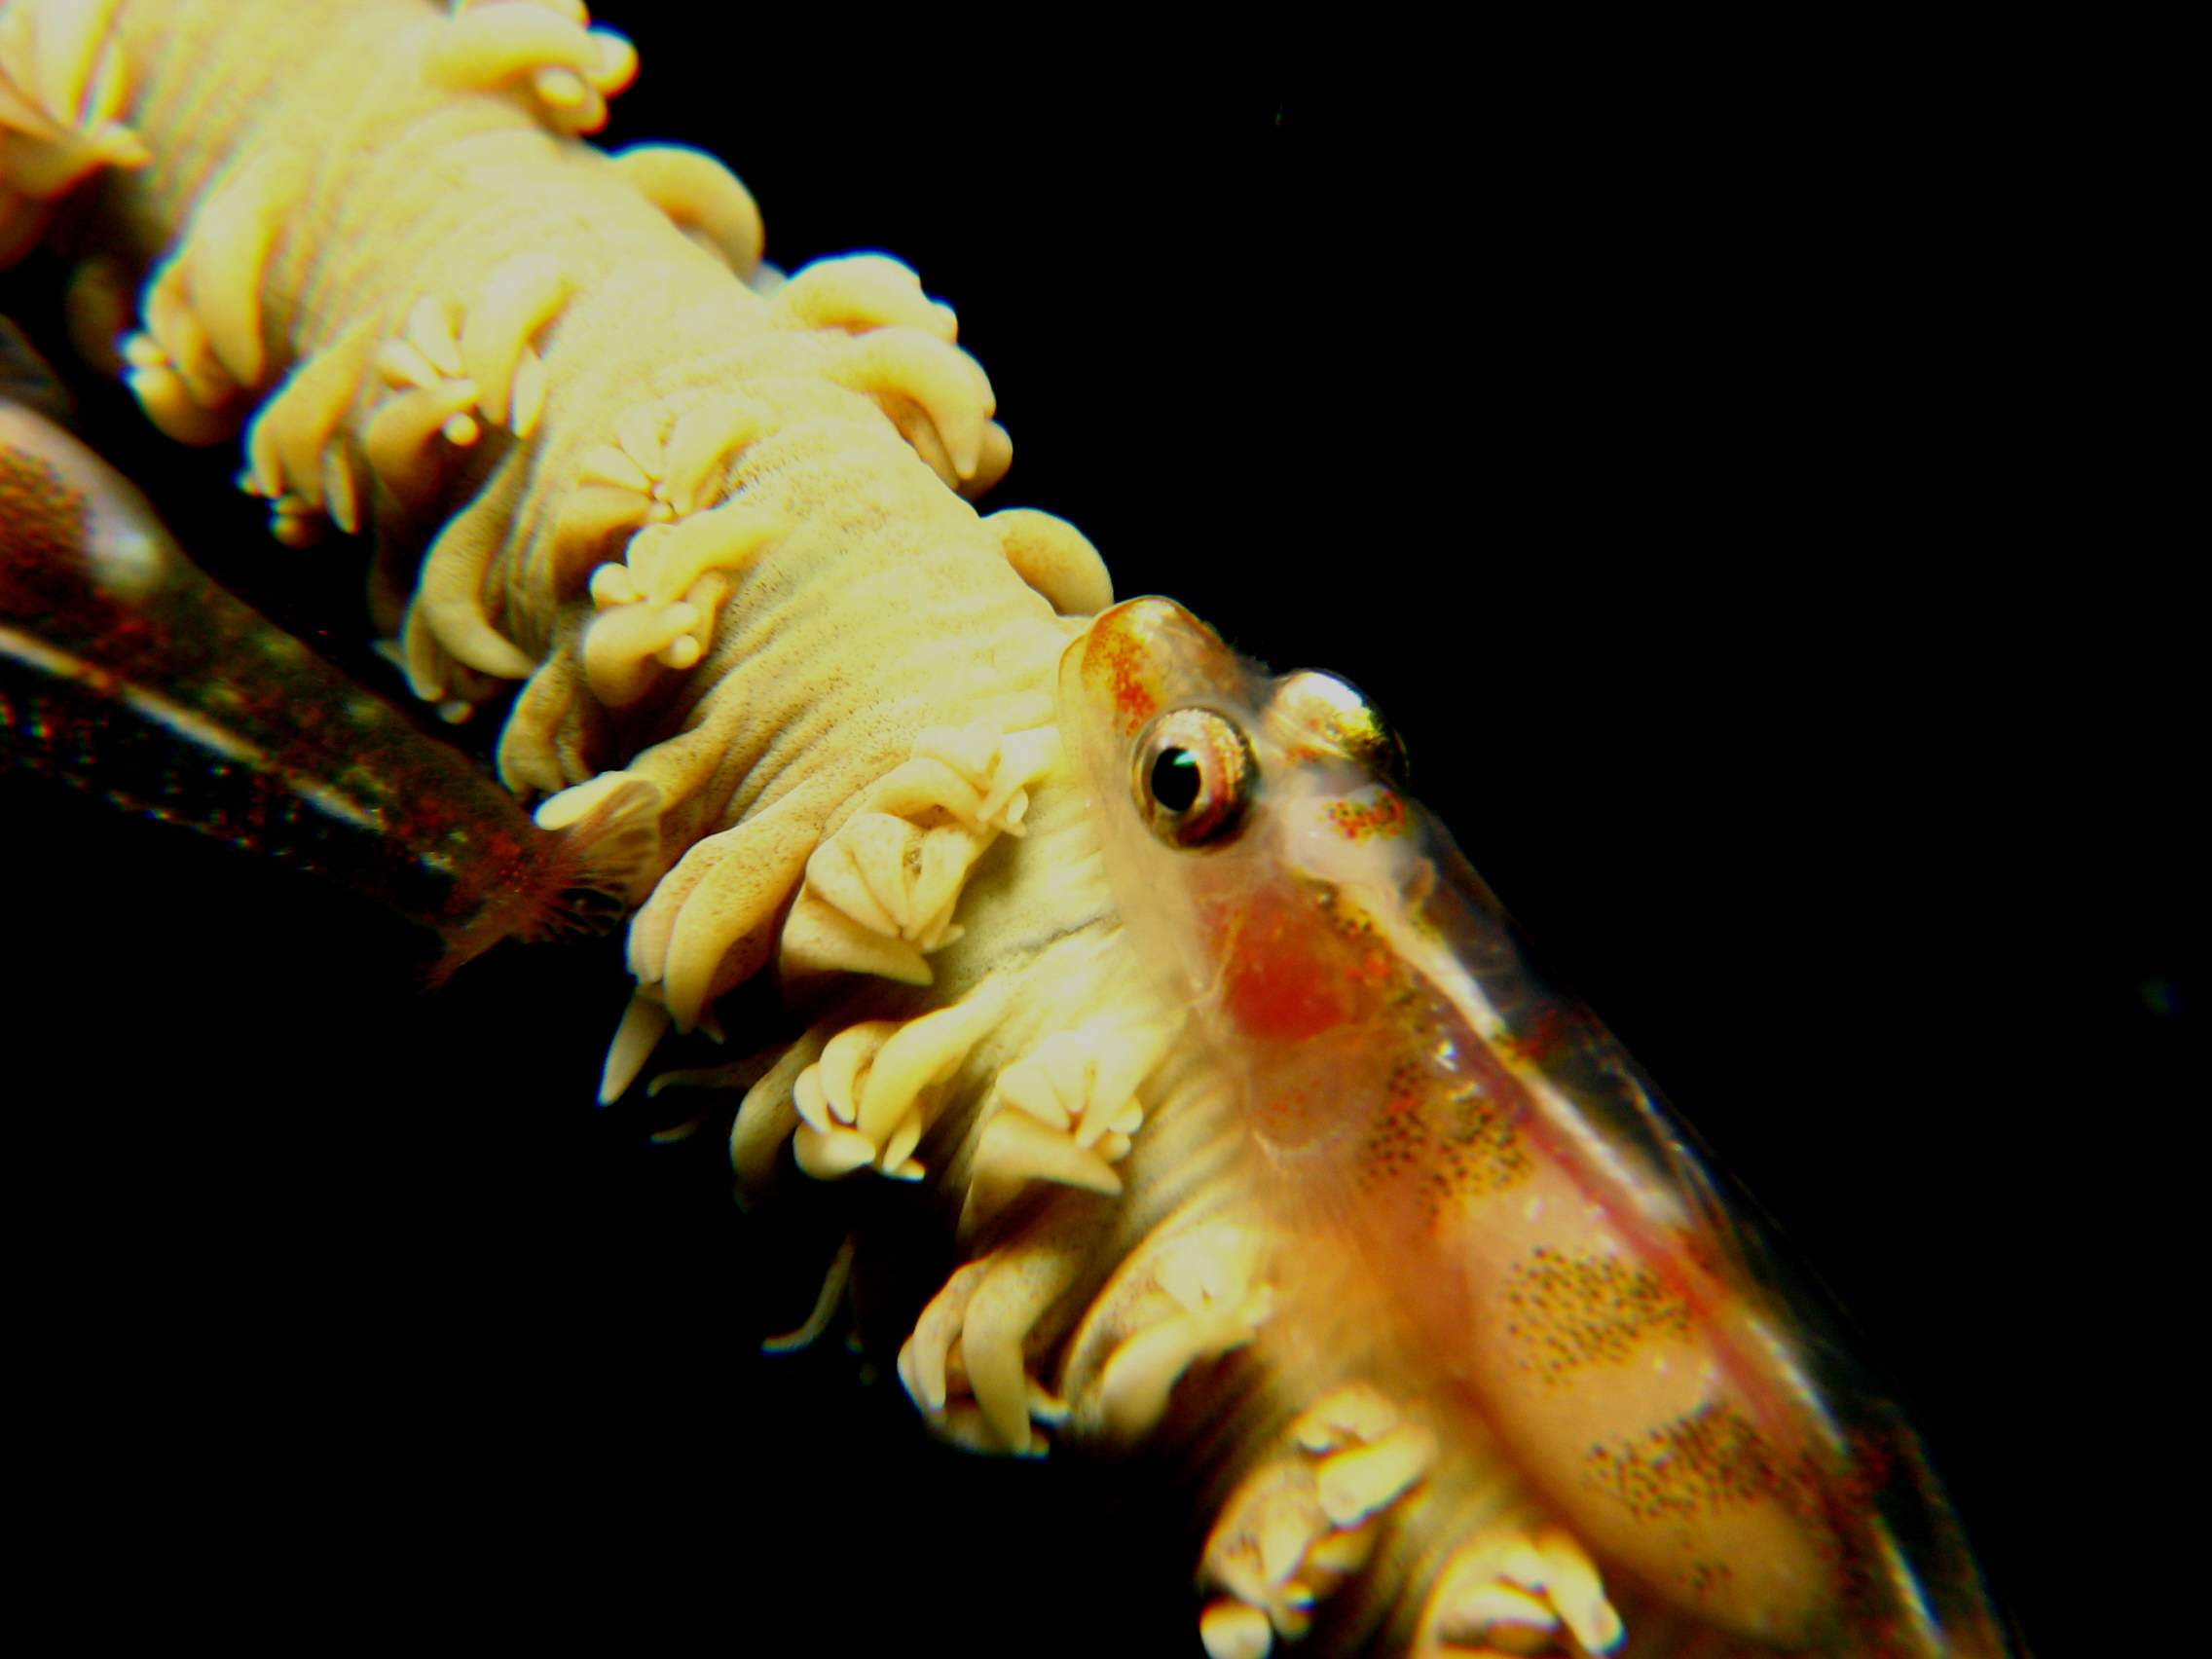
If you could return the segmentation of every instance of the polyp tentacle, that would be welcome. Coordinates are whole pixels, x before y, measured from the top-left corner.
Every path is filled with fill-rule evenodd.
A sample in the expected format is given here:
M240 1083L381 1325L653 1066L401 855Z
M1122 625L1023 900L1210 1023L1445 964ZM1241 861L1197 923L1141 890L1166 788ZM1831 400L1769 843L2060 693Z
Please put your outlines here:
M1053 1330L1045 1321L1083 1276L1101 1220L1087 1203L1048 1209L1007 1243L958 1271L926 1309L901 1352L899 1370L907 1389L937 1432L970 1449L1020 1456L1043 1456L1048 1442L1031 1424L1061 1420L1065 1409L1034 1376L1028 1355L1046 1346Z
M765 236L759 212L749 191L720 162L701 151L679 145L641 143L612 154L614 166L676 224L726 262L740 279L751 278L758 265Z
M606 100L627 86L636 73L636 54L625 39L610 30L584 27L580 7L551 6L533 0L486 0L464 6L430 43L424 67L436 84L458 92L489 92L520 81L535 95L549 124L568 133L590 133L606 124Z
M555 318L574 286L557 257L543 253L521 253L499 266L487 276L469 309L459 339L460 367L479 387L479 405L485 418L499 426L511 424L517 437L530 437L542 402L542 365L531 342ZM518 375L526 361L536 382L531 409L518 396Z
M106 166L143 166L151 158L145 144L120 119L129 102L128 64L111 27L115 0L69 6L12 6L0 11L0 270L10 266L34 244L49 223L50 203L89 174Z
M332 441L362 389L362 378L377 348L372 319L362 318L329 346L297 363L279 390L263 405L248 433L248 452L258 492L273 500L295 496L311 509L327 510L347 535L357 531L352 493L349 486L342 501L324 488L331 460L346 467L345 447Z
M1562 1528L1504 1523L1480 1530L1454 1551L1433 1582L1411 1651L1412 1659L1444 1659L1489 1652L1526 1653L1562 1651L1569 1637L1577 1654L1605 1655L1620 1645L1626 1631L1606 1595L1599 1571L1581 1545Z
M1161 1059L1178 1028L1179 1021L1128 1022L1114 1018L1051 1034L1023 1058L1000 1073L978 1116L982 1128L973 1156L959 1228L961 1237L973 1237L1034 1179L1118 1197L1123 1185L1112 1166L1125 1157L1145 1115L1136 1090Z
M951 308L926 298L916 272L896 258L867 252L817 261L793 274L771 300L771 315L791 326L860 333L886 327L913 327L950 346L957 340L957 319Z
M1114 603L1110 576L1096 549L1073 524L1033 508L1010 508L988 515L982 523L996 535L1012 569L1062 615L1091 616Z
M236 386L250 391L262 386L266 361L261 297L268 260L284 222L296 212L300 188L295 163L268 154L227 180L201 208L185 249L186 283L192 307L203 326L209 346Z

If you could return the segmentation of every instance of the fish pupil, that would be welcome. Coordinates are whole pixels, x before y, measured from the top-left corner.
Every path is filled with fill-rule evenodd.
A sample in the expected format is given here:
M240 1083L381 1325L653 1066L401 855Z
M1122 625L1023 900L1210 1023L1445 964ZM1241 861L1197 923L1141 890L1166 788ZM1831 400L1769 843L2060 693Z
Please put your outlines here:
M1163 810L1176 814L1186 813L1198 799L1201 785L1201 774L1198 759L1189 750L1168 747L1160 753L1152 768L1150 782L1154 799Z

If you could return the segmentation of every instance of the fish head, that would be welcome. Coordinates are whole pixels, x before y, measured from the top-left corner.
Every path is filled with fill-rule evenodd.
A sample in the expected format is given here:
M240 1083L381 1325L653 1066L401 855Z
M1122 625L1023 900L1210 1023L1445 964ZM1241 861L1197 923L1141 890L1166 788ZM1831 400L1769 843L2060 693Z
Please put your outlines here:
M1308 1143L1323 1127L1314 1095L1395 1019L1402 983L1387 917L1403 917L1434 889L1437 866L1423 851L1436 829L1403 792L1403 749L1376 709L1344 680L1309 670L1276 678L1237 655L1208 627L1171 600L1142 597L1105 610L1063 658L1061 696L1069 736L1093 800L1105 862L1124 928L1172 999L1198 1012L1272 1144Z

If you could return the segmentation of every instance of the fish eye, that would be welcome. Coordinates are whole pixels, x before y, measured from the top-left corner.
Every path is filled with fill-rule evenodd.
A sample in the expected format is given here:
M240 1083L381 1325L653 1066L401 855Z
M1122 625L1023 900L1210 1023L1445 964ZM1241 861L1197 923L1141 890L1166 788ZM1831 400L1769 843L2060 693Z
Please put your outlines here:
M1238 725L1209 709L1188 708L1170 711L1157 718L1137 745L1132 781L1135 802L1156 836L1169 846L1187 849L1217 845L1234 838L1241 828L1257 777L1257 767L1248 739Z

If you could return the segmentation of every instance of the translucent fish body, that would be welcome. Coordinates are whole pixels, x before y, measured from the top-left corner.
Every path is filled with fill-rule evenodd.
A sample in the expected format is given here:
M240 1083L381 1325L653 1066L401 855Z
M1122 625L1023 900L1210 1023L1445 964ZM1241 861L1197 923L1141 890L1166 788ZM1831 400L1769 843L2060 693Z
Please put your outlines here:
M1590 1014L1536 976L1510 922L1444 831L1397 789L1379 723L1347 686L1322 676L1261 677L1178 606L1144 598L1106 611L1062 665L1118 903L1140 950L1194 1017L1238 1098L1256 1175L1298 1241L1292 1268L1332 1346L1362 1346L1460 1424L1469 1443L1493 1443L1542 1506L1585 1543L1607 1573L1719 1641L1827 1653L2001 1652L1971 1560L1899 1416L1843 1359L1818 1297L1788 1279L1742 1210L1727 1203L1634 1063Z

